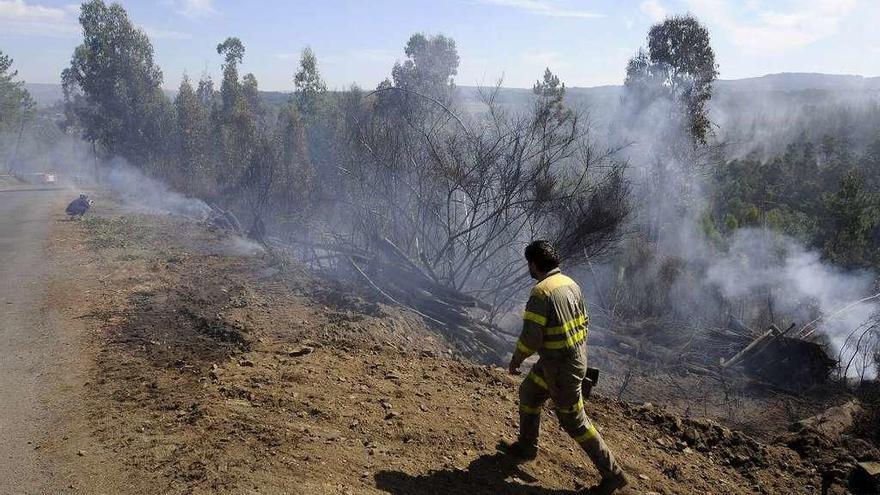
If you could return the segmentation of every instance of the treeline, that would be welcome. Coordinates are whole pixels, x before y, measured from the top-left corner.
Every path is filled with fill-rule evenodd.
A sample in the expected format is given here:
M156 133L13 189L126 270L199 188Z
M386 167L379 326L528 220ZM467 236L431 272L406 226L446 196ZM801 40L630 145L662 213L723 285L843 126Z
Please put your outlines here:
M798 239L805 244L821 251L826 259L846 268L877 268L880 264L880 128L875 139L861 154L847 139L846 135L827 136L818 142L803 138L789 144L785 153L768 159L753 156L725 162L713 171L714 190L711 221L707 228L709 234L728 233L744 227L766 227Z
M558 243L570 269L615 251L624 232L629 236L609 266L610 274L589 278L610 313L633 318L728 311L728 302L706 303L705 268L740 227L768 226L822 250L826 258L846 267L870 267L878 264L877 146L851 148L843 135L817 142L811 137L795 141L784 154L770 159L757 155L725 161L708 109L718 71L708 32L693 16L673 16L650 28L646 46L628 62L620 109L610 129L613 149L595 144L586 119L565 104L566 86L548 69L536 83L527 104L502 105L497 87L480 91L481 108L462 111L455 83L460 58L453 40L443 36L413 35L404 46L403 58L376 89L328 90L319 73L316 55L307 48L291 74L291 93L281 104L266 104L254 75L240 73L247 52L242 41L231 36L216 46L222 59L220 80L183 78L173 100L162 90L163 74L153 59L153 47L120 5L91 0L80 7L83 38L62 75L65 97L61 126L68 136L81 137L102 160L118 157L184 193L235 211L249 232L278 239L303 260L320 269L347 270L349 259L379 261L391 241L407 265L432 282L485 301L497 315L527 282L522 269L522 248L528 240L542 236ZM714 247L692 237L694 230L714 241Z
M257 80L253 74L240 74L239 67L245 57L245 48L239 39L232 37L217 45L217 53L223 57L222 78L217 89L210 77L204 77L195 84L185 75L172 102L162 89L163 74L154 61L152 45L146 35L131 22L123 6L95 1L82 4L80 20L83 30L83 43L74 50L70 65L62 74L66 118L62 125L68 133L80 136L94 145L96 153L103 158L122 157L131 164L165 181L183 193L226 205L246 208L251 215L261 215L270 208L284 214L293 214L303 206L311 173L302 115L312 110L310 101L320 97L314 91L323 89L313 58L308 52L304 55L302 71L313 72L297 74L298 94L277 113L269 113L260 96Z
M497 102L497 88L483 93L483 111L466 114L459 111L454 80L460 62L454 41L444 36L413 35L405 45L404 60L391 67L390 76L371 92L354 86L344 91L326 91L313 51L306 49L292 79L292 96L279 108L269 108L261 98L255 75L239 73L247 52L242 41L232 36L216 46L223 59L220 84L204 76L196 83L185 77L173 102L162 91L163 74L154 61L150 39L132 23L122 6L93 0L81 6L83 37L62 77L65 95L65 130L90 142L102 158L120 157L183 192L234 210L255 237L271 236L292 247L302 260L320 268L345 270L352 259L379 261L393 244L397 256L435 284L485 300L495 315L525 282L521 250L531 238L544 237L556 241L571 266L610 251L621 234L619 227L629 214L629 186L616 153L594 146L585 119L564 105L565 86L549 69L535 85L530 106L517 112L504 112Z

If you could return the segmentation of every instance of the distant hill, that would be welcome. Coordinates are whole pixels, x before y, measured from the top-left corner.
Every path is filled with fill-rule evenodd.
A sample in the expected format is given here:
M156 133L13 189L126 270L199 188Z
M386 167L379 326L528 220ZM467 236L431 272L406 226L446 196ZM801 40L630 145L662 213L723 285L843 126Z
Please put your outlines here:
M47 83L26 83L25 88L31 95L39 107L50 107L63 100L63 89L61 84ZM167 90L166 88L165 92L169 97L173 97L177 91Z
M710 118L713 122L716 136L726 143L737 143L727 151L734 156L757 150L765 153L776 152L783 146L799 136L816 139L829 132L846 132L857 146L869 142L880 127L880 122L875 122L880 114L880 77L807 73L780 73L751 78L717 81L710 105ZM596 138L614 141L615 137L605 134L616 115L623 86L601 86L597 87L568 87L566 95L566 104L584 113L592 122ZM516 111L530 105L532 93L529 88L502 88L494 98L505 109ZM41 107L50 106L64 98L59 84L26 84L27 88ZM466 110L479 111L482 107L481 101L491 88L459 86L460 105ZM290 92L265 91L261 93L269 109L278 108L290 98ZM173 98L177 91L165 90Z
M38 106L43 107L51 106L55 103L61 101L63 98L63 92L61 84L39 83L26 83L25 86L26 90L31 94Z
M720 90L779 91L783 92L813 90L840 91L875 91L880 90L880 77L866 77L855 75L838 75L815 73L777 73L758 77L732 80L721 80L716 83L716 87Z
M809 73L780 73L751 78L717 81L710 107L713 121L721 125L734 119L751 118L775 112L790 115L792 111L803 112L818 105L835 105L860 106L866 104L876 105L880 100L880 77L866 77L854 75L840 75ZM622 86L602 86L598 87L567 87L566 99L568 106L586 111L594 122L599 125L606 123L615 115L622 91ZM503 89L499 95L500 100L504 105L519 106L529 101L532 91L524 89ZM462 96L465 101L475 105L479 102L477 87L462 87Z
M719 80L715 84L717 94L746 91L767 92L792 92L811 91L843 93L852 92L864 92L875 95L880 91L880 77L867 77L856 75L844 75L813 73L779 73L750 78L725 80ZM594 87L567 87L569 97L577 103L595 103L619 97L621 86L610 85ZM27 83L25 86L40 106L50 106L63 98L61 84L35 83ZM525 101L531 93L529 89L515 88L503 88L501 97L510 103L520 100ZM266 91L263 93L270 105L286 100L288 92ZM471 86L459 86L466 100L476 103L479 99L478 88ZM172 97L177 91L167 90Z

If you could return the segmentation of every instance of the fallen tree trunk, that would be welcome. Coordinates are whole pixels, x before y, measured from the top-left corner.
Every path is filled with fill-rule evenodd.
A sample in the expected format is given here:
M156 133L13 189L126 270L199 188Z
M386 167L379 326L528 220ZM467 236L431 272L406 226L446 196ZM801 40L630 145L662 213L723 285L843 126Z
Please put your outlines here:
M779 339L787 334L796 326L793 322L785 331L781 331L776 325L771 324L766 332L754 340L738 353L728 360L724 361L723 357L720 362L722 369L724 369L735 364L752 352L758 353L764 346L765 342L772 338Z

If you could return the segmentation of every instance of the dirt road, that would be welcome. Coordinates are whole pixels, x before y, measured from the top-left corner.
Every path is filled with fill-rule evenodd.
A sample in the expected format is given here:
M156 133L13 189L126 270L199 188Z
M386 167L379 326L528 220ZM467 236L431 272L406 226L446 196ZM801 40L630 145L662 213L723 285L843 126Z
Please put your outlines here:
M54 393L63 370L59 369L68 339L60 334L59 315L45 304L49 277L45 253L49 239L52 208L60 203L59 191L45 188L19 188L0 191L0 494L60 493L59 468L39 451L41 442L57 430L59 415L53 408L59 398Z

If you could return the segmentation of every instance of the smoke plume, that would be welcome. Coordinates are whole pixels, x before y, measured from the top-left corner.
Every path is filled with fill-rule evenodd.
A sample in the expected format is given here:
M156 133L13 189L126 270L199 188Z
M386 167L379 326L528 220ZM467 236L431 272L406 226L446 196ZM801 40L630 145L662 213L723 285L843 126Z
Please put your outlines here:
M841 371L853 375L875 376L875 371L868 355L868 342L858 338L868 332L880 314L878 299L864 299L874 293L875 272L847 272L823 260L820 254L795 240L765 228L738 229L725 239L711 238L705 224L711 199L711 168L724 160L758 150L775 152L785 146L780 142L792 139L805 124L814 121L801 114L763 112L739 113L734 117L713 112L725 127L719 128L714 144L695 148L685 126L679 124L677 103L667 99L623 98L616 119L609 128L609 141L623 148L629 163L628 172L634 184L637 217L632 228L642 251L650 251L647 267L630 264L627 268L637 273L627 290L638 298L662 292L669 315L706 325L724 326L731 315L744 320L758 330L773 320L779 327L795 323L795 335L803 328L803 334L821 335L830 346L829 355L841 358ZM616 281L593 283L593 290L607 291ZM736 135L740 140L725 148L719 141ZM619 277L619 270L599 269L608 278ZM787 121L793 127L780 131L779 126ZM662 278L678 277L664 286ZM621 259L639 257L629 251Z
M204 201L184 196L172 190L165 184L147 176L139 170L131 166L123 158L114 158L107 162L104 183L117 195L124 206L131 210L143 213L157 214L176 215L198 221L205 221L209 216L212 210Z

